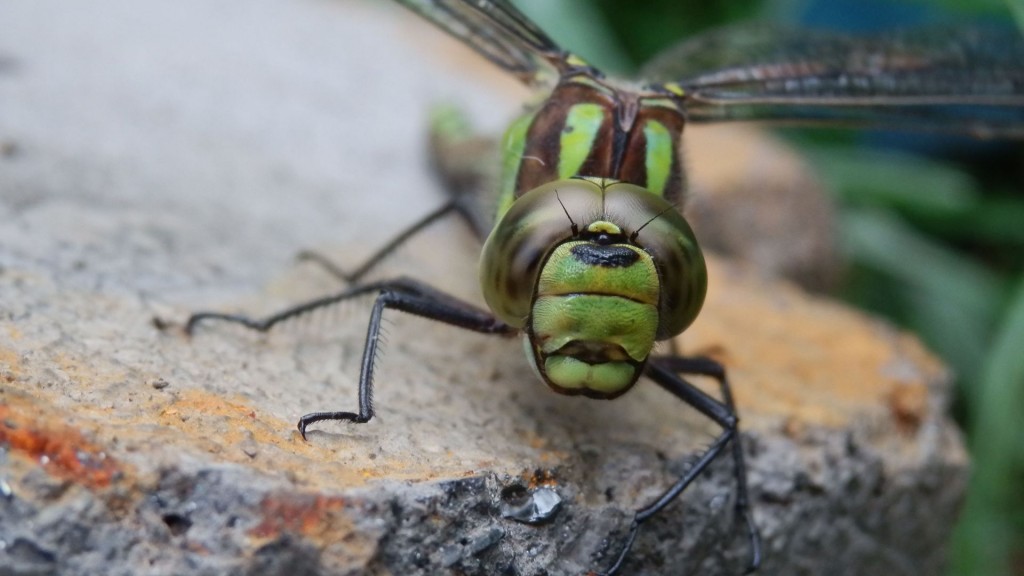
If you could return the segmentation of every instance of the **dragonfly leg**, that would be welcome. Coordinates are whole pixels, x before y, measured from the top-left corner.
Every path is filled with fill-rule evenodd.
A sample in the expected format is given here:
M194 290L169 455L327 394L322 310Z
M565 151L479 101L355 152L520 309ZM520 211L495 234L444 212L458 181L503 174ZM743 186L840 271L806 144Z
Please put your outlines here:
M373 282L353 287L341 292L294 306L262 319L256 319L241 315L212 312L201 312L191 315L185 326L186 333L191 334L202 321L215 320L238 324L265 333L278 323L339 302L375 292L379 293L372 310L362 359L359 383L359 412L316 412L301 416L298 428L304 439L306 429L310 424L325 420L346 420L364 424L373 417L372 397L373 373L378 346L382 315L385 309L394 309L481 333L511 335L516 333L517 329L497 319L490 313L414 279L402 277L392 280Z
M376 251L354 270L350 272L345 271L332 261L315 251L305 250L299 253L297 257L300 261L308 261L316 263L329 273L348 284L355 284L400 246L427 227L443 218L454 211L462 212L458 199L452 198L443 205L427 214L405 229Z
M392 281L380 283L375 287L380 291L371 313L361 364L359 383L359 412L314 412L300 417L298 428L304 439L308 425L325 420L344 420L359 423L368 422L374 415L372 400L373 384L373 373L378 346L382 315L385 309L394 309L480 333L508 335L516 334L517 329L495 318L492 314L413 279L401 278Z
M198 312L191 315L187 321L184 329L187 334L192 335L199 324L206 321L213 320L237 324L259 332L266 332L279 323L344 301L382 290L389 283L385 282L375 282L355 286L340 292L312 300L293 306L264 318L253 318L243 315L214 312Z
M739 438L738 418L724 367L711 359L697 357L665 356L650 359L645 374L666 390L690 405L722 427L723 431L705 451L691 468L658 498L648 505L636 511L626 543L612 567L606 574L610 576L618 571L634 541L641 524L665 508L697 478L724 450L731 441L737 492L735 505L736 513L743 519L746 526L751 548L751 557L746 573L754 572L761 564L761 545L760 536L749 510L749 500L746 477L746 467ZM708 376L718 381L723 399L720 401L706 394L678 375L678 373Z

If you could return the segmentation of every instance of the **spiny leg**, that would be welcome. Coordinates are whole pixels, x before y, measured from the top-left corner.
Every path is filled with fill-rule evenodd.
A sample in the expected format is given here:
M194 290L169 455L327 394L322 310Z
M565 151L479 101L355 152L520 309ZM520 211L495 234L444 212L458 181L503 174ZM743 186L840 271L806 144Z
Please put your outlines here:
M373 388L373 373L377 351L382 314L385 309L394 309L469 330L483 333L511 335L518 330L497 319L491 314L417 281L409 279L399 279L382 288L371 313L362 360L359 384L359 413L338 411L332 412L315 412L302 416L297 427L304 439L308 425L325 420L346 420L358 423L368 422L373 416L372 394Z
M612 576L619 570L634 542L641 524L665 508L689 486L724 449L731 440L737 486L736 511L745 521L751 548L751 559L746 572L754 572L761 564L761 545L760 536L749 510L749 501L746 478L746 467L739 438L738 418L724 367L711 359L674 356L652 358L648 363L646 375L666 390L690 405L722 427L723 431L705 451L694 465L655 501L636 511L626 543L612 567L605 575ZM723 401L717 401L675 373L703 375L716 379L720 385Z
M515 334L518 330L495 318L492 314L416 280L404 277L392 280L369 283L329 296L298 305L263 319L252 319L245 316L207 312L194 314L186 324L186 332L191 333L199 322L212 319L235 323L264 333L281 321L367 293L379 292L371 313L361 364L358 392L359 406L358 413L344 411L316 412L304 415L299 420L298 429L305 440L308 425L325 420L344 420L359 423L368 422L374 415L372 400L374 366L377 353L383 310L394 309L480 333L508 335Z
M718 362L706 357L665 356L652 359L659 365L675 373L698 375L712 378L718 382L723 404L733 419L735 437L732 444L735 478L737 485L737 493L735 503L736 513L745 521L751 546L751 558L747 573L752 572L758 568L762 560L760 535L751 515L745 459L742 448L736 408L724 366ZM691 387L685 380L677 377L678 380Z
M197 325L203 321L214 320L238 324L250 329L261 332L266 332L279 323L325 307L381 290L389 284L388 282L374 282L352 287L343 291L299 304L288 308L264 318L253 318L244 315L205 311L192 314L187 321L184 329L187 334L192 335Z

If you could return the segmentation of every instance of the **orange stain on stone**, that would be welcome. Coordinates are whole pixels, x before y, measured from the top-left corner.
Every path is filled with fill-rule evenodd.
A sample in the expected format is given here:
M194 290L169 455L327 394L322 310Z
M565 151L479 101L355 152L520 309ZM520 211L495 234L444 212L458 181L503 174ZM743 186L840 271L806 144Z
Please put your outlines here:
M840 304L806 294L788 283L760 281L753 275L709 257L709 294L703 314L679 342L684 353L709 353L725 364L741 413L792 427L794 418L813 426L846 427L852 419L867 415L889 418L897 427L925 420L929 407L920 400L928 397L927 382L940 382L946 369L914 338L880 321L865 321L862 315ZM717 387L709 382L704 388L718 397ZM737 335L736 328L749 325L751 329Z
M35 417L44 413L28 403L9 398L0 404L0 445L6 445L13 453L20 453L37 461L46 472L56 477L79 484L91 489L97 489L106 487L123 475L121 465L101 447L87 440L78 429L62 424L52 424Z
M351 528L351 523L345 519L342 513L347 503L344 498L312 494L286 493L274 493L266 496L260 503L261 522L249 531L249 535L256 538L272 539L284 533L300 534L312 538L323 537L335 532L340 528Z
M904 432L912 433L917 431L924 420L928 410L928 390L923 384L909 384L894 387L888 396L889 406L893 417Z
M272 416L258 412L243 398L232 399L216 394L197 389L186 389L176 393L169 403L154 407L158 412L156 416L160 424L180 430L191 436L215 439L218 444L230 445L248 441L261 445L273 444L279 446L287 445L294 450L294 443L279 433L292 427L285 422Z

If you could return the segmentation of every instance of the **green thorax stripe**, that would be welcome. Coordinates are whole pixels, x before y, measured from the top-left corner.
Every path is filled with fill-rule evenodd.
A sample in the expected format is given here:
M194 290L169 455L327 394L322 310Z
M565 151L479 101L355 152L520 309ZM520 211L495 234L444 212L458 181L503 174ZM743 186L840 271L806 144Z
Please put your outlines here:
M643 130L646 146L646 166L647 188L654 194L662 196L668 181L676 152L675 143L667 127L655 120L650 120L644 125Z
M606 119L606 109L596 103L580 103L570 107L561 133L559 150L558 167L557 171L559 179L567 179L579 175L584 163L593 151L595 141Z
M686 118L678 108L666 105L671 102L664 99L653 99L649 101L642 101L634 122L628 134L617 177L621 181L642 186L677 207L681 207L685 185L680 152L681 138Z
M611 147L614 134L613 115L616 103L612 94L583 82L563 81L537 111L528 129L523 153L524 159L516 176L515 193L517 197L544 184L578 175L612 176Z
M533 121L535 114L531 112L521 116L514 121L507 130L502 141L502 170L499 195L496 207L496 213L499 219L508 209L518 195L516 186L519 173L521 169L526 146L527 133Z
M579 176L615 179L644 187L678 207L681 203L684 183L678 150L685 117L675 101L666 97L640 98L627 90L608 87L587 76L579 76L563 80L536 110L517 119L508 130L503 143L504 165L497 215L501 217L515 199L533 189L550 182Z

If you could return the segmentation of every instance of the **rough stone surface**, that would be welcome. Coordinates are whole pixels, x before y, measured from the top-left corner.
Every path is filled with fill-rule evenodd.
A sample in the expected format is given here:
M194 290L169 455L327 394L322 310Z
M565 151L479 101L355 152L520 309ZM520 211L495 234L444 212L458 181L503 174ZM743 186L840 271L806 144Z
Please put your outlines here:
M315 0L126 1L13 0L4 4L0 61L0 574L579 574L606 566L623 540L632 511L668 485L716 430L655 386L642 386L616 402L587 401L550 395L534 378L514 341L485 337L395 314L388 316L388 342L377 379L378 418L365 426L318 424L304 443L293 427L298 415L317 409L352 409L367 306L364 302L317 314L264 336L211 324L189 340L175 327L197 307L264 313L338 288L321 270L292 262L296 250L313 247L351 265L441 200L422 157L428 103L457 98L490 130L512 115L525 91L389 4ZM960 439L945 415L949 381L944 368L911 337L843 307L714 259L706 312L680 342L685 351L713 355L728 366L744 423L755 517L765 536L765 574L936 574L966 479L966 460ZM723 460L642 530L625 574L735 574L742 570L747 544L733 520L731 464ZM476 300L474 243L458 225L442 225L389 261L386 270L417 275L459 295ZM542 490L562 499L549 522L531 526L506 517ZM153 317L173 323L160 331Z

